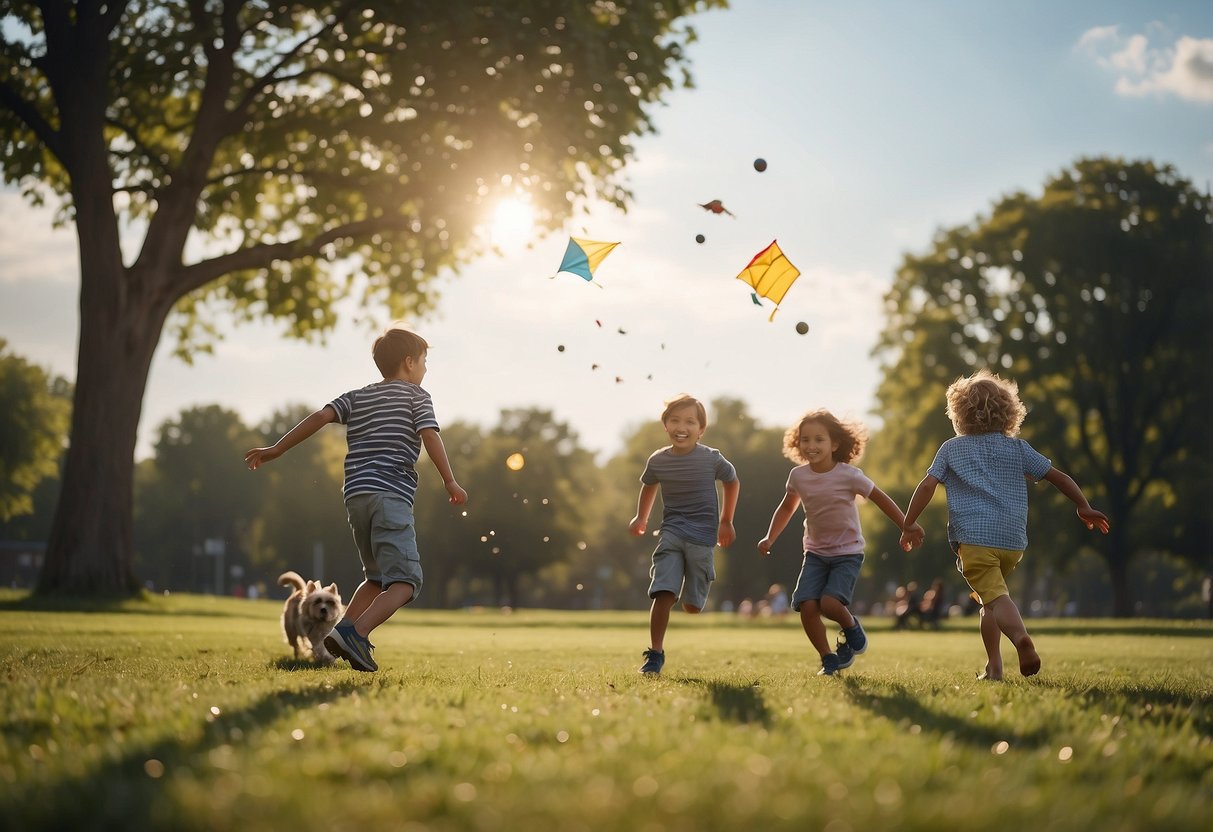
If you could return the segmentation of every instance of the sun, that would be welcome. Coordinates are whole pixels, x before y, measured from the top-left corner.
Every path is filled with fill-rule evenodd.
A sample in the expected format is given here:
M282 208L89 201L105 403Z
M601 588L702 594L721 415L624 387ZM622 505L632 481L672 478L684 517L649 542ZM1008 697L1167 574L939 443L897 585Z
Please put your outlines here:
M494 210L490 233L493 245L504 250L520 249L530 241L534 226L534 210L529 201L517 198L507 198L500 201Z

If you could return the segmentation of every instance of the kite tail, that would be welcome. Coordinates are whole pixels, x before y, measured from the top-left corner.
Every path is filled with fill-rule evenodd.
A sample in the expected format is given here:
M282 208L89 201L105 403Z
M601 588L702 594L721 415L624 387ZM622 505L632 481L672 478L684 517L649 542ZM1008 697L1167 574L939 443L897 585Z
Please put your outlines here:
M774 317L777 312L779 307L777 305L776 308L773 310L768 319L769 322L773 322Z

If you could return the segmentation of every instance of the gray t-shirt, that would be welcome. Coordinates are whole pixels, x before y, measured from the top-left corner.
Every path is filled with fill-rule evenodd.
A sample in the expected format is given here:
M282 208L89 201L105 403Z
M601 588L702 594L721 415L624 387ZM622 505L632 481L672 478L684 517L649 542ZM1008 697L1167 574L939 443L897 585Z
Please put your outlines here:
M650 455L640 481L646 485L660 485L664 511L661 528L693 543L709 546L716 545L719 522L719 509L715 481L731 482L737 479L735 468L718 450L698 443L689 454L675 455L670 447L663 448Z

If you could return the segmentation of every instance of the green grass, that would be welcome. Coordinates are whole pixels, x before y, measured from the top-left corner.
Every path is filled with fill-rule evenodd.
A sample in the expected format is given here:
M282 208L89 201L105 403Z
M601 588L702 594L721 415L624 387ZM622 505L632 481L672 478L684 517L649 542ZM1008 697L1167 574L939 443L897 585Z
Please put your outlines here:
M649 680L635 673L648 637L643 613L471 612L403 611L376 634L378 674L297 664L283 644L274 603L178 595L91 609L58 609L0 592L2 739L0 753L0 828L31 829L541 830L619 830L868 829L1203 830L1213 827L1213 627L1209 623L1029 621L1045 665L1041 676L993 684L973 679L983 657L974 619L950 623L941 633L895 632L869 620L872 648L839 678L821 678L797 620L749 623L721 616L673 617L664 677Z

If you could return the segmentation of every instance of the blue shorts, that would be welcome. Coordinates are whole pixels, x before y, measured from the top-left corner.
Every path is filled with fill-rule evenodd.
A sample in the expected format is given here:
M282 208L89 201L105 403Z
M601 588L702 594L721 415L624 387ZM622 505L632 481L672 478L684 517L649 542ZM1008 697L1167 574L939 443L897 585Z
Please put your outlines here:
M801 571L793 594L792 609L798 612L805 601L818 601L825 596L835 597L847 607L851 604L855 587L864 558L863 554L824 557L811 552L805 552Z
M661 531L659 543L652 556L653 562L650 573L649 597L655 597L658 592L670 592L681 599L683 604L703 610L711 584L716 578L714 567L714 547L693 543L669 532Z
M402 497L389 493L378 492L354 495L346 500L348 519L360 557L366 579L386 587L392 583L405 582L411 584L414 590L413 601L420 594L423 578L415 531L412 505Z

